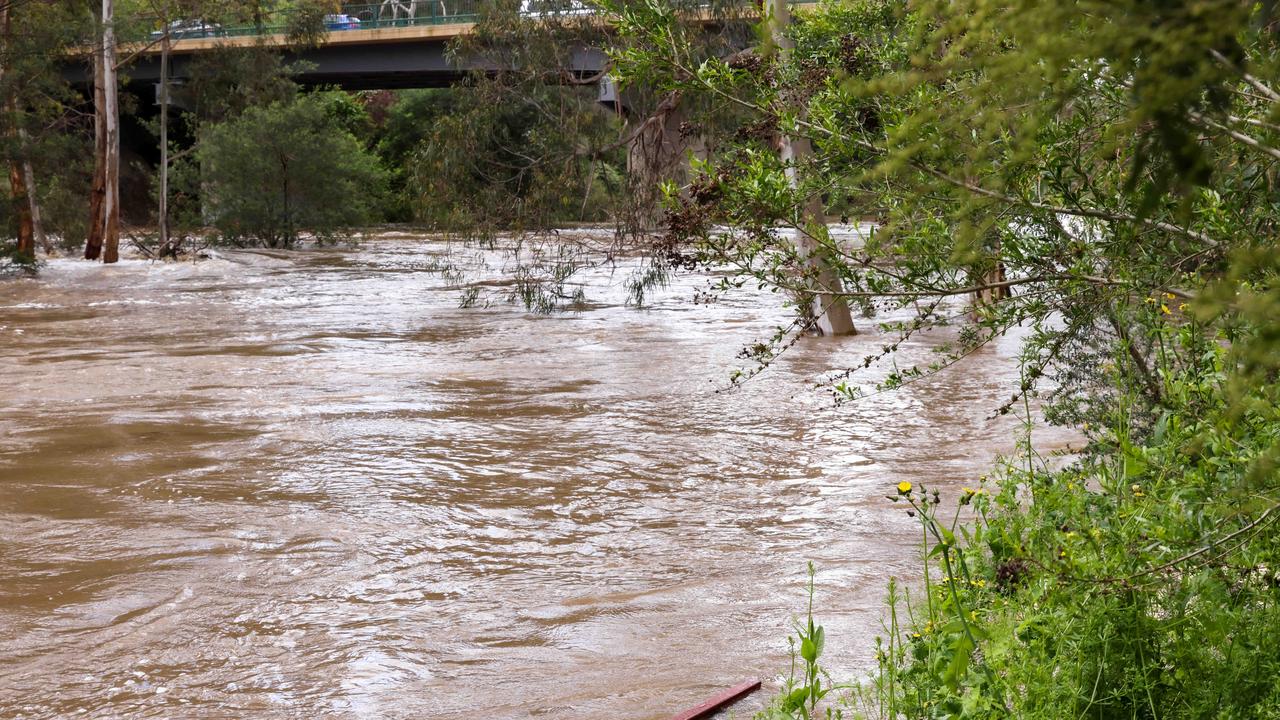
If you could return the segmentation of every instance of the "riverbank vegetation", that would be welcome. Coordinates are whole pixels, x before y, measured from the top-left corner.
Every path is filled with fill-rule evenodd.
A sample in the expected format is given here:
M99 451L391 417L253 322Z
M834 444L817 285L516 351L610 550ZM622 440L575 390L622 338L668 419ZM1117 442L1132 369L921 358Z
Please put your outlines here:
M741 119L714 138L718 149L685 187L668 187L672 247L695 248L688 259L768 286L847 299L872 319L888 310L909 311L911 319L884 325L884 355L862 359L831 377L834 393L853 403L866 392L924 379L1016 328L1024 332L1021 385L991 402L992 414L1017 413L1075 427L1088 438L1083 452L1056 461L1025 436L1020 452L963 491L949 493L916 479L885 478L889 497L920 522L928 572L922 592L894 591L878 670L861 690L827 706L833 714L887 717L1280 717L1278 534L1280 431L1277 403L1276 178L1280 156L1275 19L1266 3L920 2L855 0L829 3L795 21L785 38L752 53L693 63L658 4L616 6L632 44L615 55L625 77L704 99ZM896 338L934 330L955 337L931 365L895 369L879 387L859 387L859 369L892 357ZM877 228L860 248L837 244L805 212L815 195L836 212L873 219ZM769 717L806 717L815 709L811 672L775 703ZM788 162L773 150L778 135L808 140L815 154ZM791 341L782 334L758 356L764 366ZM809 235L815 248L807 253L778 227ZM822 287L813 259L837 276L840 285ZM961 505L976 515L970 522L952 515Z
M371 223L410 222L431 229L480 233L482 228L551 228L566 222L608 222L625 195L625 152L618 140L622 119L597 102L594 83L547 83L544 65L572 53L566 43L542 43L540 51L520 50L505 73L464 74L454 88L350 91L299 84L309 62L297 59L331 32L343 32L356 13L404 13L404 9L308 0L221 2L158 0L55 2L36 1L5 9L0 18L0 124L5 162L13 169L8 202L0 204L5 262L32 267L38 250L80 253L115 260L122 230L144 253L172 257L188 238L237 244L289 245L299 237L346 236ZM515 6L481 3L465 16L481 28L522 26ZM214 47L192 58L175 77L173 44L196 37L212 40ZM466 50L494 58L524 46L506 40L486 46L483 30ZM162 82L130 82L131 68L160 62ZM292 169L266 174L268 153L293 158ZM538 12L543 35L556 12ZM262 178L252 192L235 178ZM573 24L580 36L591 23L580 17ZM261 42L231 44L240 36L261 37ZM119 78L94 71L107 64Z

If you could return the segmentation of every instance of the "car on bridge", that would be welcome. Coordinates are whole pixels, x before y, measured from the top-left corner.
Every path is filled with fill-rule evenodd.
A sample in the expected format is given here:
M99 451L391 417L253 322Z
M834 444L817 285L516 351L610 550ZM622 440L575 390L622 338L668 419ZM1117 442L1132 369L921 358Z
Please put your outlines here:
M528 17L574 16L592 14L594 10L579 0L521 0L520 9L520 16Z
M171 39L197 38L215 37L222 34L222 27L218 24L196 19L181 19L172 21L168 26L167 32ZM161 29L150 33L150 39L159 39L165 36L166 30Z
M329 14L324 16L324 22L325 28L331 31L352 30L357 30L361 28L361 23L360 19L352 15L344 14Z

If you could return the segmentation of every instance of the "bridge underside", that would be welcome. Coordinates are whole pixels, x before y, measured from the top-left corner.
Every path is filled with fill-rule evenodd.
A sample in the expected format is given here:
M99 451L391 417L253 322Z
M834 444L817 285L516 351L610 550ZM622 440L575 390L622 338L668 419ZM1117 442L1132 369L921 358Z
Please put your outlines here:
M298 51L285 51L286 61L299 63L300 71L294 79L304 86L334 86L350 90L419 88L445 87L458 83L474 70L495 70L493 66L480 60L456 60L447 54L448 41L456 34L388 42L383 38L371 37L365 42L354 42L356 35L374 35L377 31L355 31L330 35L342 37L343 42L331 41L319 47ZM191 78L194 59L199 54L218 52L219 43L211 39L178 41L171 56L171 76L176 83ZM158 83L160 78L160 58L158 53L149 52L140 56L122 71L133 83ZM584 49L573 53L570 70L579 77L594 76L606 67L607 59L601 51ZM88 85L91 79L89 68L83 63L65 68L68 79L77 84ZM234 47L243 43L225 43Z

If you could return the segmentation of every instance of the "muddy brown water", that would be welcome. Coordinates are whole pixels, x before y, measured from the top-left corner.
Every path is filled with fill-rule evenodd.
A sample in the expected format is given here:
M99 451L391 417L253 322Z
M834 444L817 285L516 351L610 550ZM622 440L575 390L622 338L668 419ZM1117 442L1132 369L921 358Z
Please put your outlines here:
M0 284L0 716L174 718L663 718L747 677L774 678L785 669L789 621L804 605L805 560L818 564L817 618L827 627L827 663L838 679L869 668L887 579L918 575L916 525L884 497L898 481L970 485L1010 443L1011 424L987 420L1017 377L1010 344L984 349L941 377L840 408L812 384L831 368L856 362L885 342L881 335L805 340L742 389L722 393L739 351L788 318L776 295L743 290L708 306L690 302L706 277L680 276L643 310L624 305L626 266L586 274L595 303L582 311L540 316L508 304L460 309L456 276L500 275L507 261L501 252L451 252L435 241L385 238L348 248L281 253L229 252L197 264L51 262L40 278ZM930 339L904 346L905 357L927 358Z

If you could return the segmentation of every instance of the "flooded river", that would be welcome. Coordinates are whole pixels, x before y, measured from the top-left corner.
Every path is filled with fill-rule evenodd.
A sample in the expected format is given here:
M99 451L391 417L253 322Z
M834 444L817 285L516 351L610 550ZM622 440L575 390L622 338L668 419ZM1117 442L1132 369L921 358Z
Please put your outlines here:
M804 607L805 560L818 564L817 616L827 627L829 664L838 679L868 668L888 577L917 574L916 525L884 497L898 481L969 485L1010 442L1010 424L986 420L1017 376L1007 347L984 349L942 377L840 408L812 384L827 369L857 362L884 343L884 336L805 340L745 387L722 393L739 351L788 318L776 295L741 291L708 306L691 302L706 277L680 276L641 310L624 305L626 267L586 273L594 303L579 311L537 316L509 303L460 309L457 276L501 275L503 253L449 254L441 243L383 237L358 247L286 253L226 252L200 263L99 265L55 259L38 278L0 284L0 717L261 718L664 718L746 678L772 678L785 669L789 620ZM927 339L903 347L907 358L928 357Z

